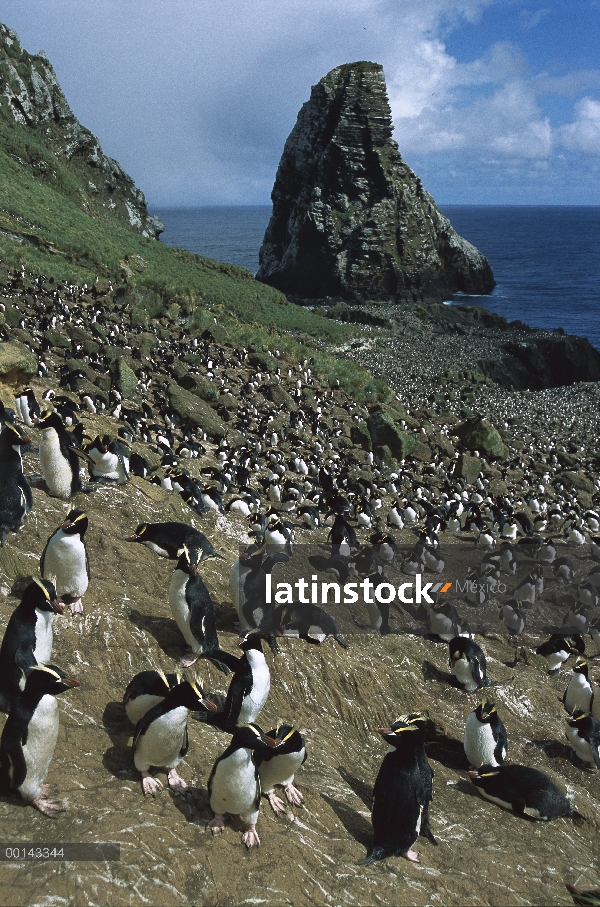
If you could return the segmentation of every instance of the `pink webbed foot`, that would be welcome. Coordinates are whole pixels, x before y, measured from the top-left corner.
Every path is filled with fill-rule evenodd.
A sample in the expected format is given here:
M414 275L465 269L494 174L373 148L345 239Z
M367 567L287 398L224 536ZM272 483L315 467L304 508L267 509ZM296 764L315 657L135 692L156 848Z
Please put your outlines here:
M181 657L180 662L181 666L185 668L191 667L199 659L199 655L194 653L190 651L190 652L185 654Z
M75 601L70 603L69 606L70 609L73 614L79 613L83 613L83 607L82 602L80 597Z
M59 813L66 811L62 804L57 801L46 799L40 795L30 803L43 814L51 818L56 818Z
M147 772L142 772L142 787L145 796L150 795L155 798L157 793L162 789L163 785L159 780L153 777Z
M257 833L254 825L249 825L246 831L242 836L242 842L249 849L254 846L260 846L260 840Z
M297 806L301 806L304 802L304 798L300 791L296 788L291 783L285 787L285 794L287 799L290 804Z
M208 828L211 830L213 836L224 832L225 828L225 819L224 814L215 814L213 820L208 824Z
M414 851L410 850L405 853L402 854L403 857L412 862L414 862L418 863L419 861L419 857L417 853Z
M169 787L173 790L182 793L186 791L188 787L186 783L177 773L175 769L171 769L168 773L167 778Z
M266 797L271 807L276 814L282 813L286 813L286 808L285 804L282 799L277 796L274 792L270 792L265 794Z

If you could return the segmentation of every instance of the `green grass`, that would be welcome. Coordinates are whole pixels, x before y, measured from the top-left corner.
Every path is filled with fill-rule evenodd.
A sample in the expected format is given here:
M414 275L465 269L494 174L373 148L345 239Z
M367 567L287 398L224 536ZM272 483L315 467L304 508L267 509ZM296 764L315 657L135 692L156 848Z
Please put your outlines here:
M189 315L191 330L200 332L208 326L219 339L263 351L278 349L289 361L311 360L312 368L332 383L336 379L355 398L368 403L390 395L386 385L349 360L331 356L316 346L344 344L359 332L355 326L343 325L289 302L279 291L255 281L252 274L243 268L201 257L134 233L126 219L110 211L88 189L90 170L85 164L52 152L61 139L54 126L47 131L16 124L3 97L0 102L0 268L7 271L24 265L27 271L74 282L92 284L97 277L114 281L131 300L133 321L140 324L165 313ZM136 287L145 291L136 299Z

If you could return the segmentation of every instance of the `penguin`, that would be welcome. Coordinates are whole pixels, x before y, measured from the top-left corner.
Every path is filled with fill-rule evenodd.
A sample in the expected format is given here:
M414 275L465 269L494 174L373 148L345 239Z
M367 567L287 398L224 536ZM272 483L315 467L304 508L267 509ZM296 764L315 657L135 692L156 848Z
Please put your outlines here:
M566 557L555 558L552 564L552 568L556 582L563 585L569 585L573 583L575 572L574 566L571 559L565 556Z
M426 625L428 633L446 642L458 636L471 635L467 624L463 624L459 615L455 607L449 601L438 600L431 605L426 616Z
M574 666L572 674L567 687L564 692L562 701L567 712L572 715L578 710L589 713L593 691L588 676L588 666L585 658L578 657Z
M15 695L11 712L5 724L0 740L0 790L5 794L12 788L18 790L22 798L48 817L55 818L63 809L59 803L47 798L51 790L45 782L57 742L59 730L59 711L55 697L65 691L81 686L79 681L66 675L61 669L53 665L40 665L33 666L27 678L24 688Z
M473 692L482 687L492 686L491 682L486 675L486 661L484 653L478 644L465 637L459 636L449 641L449 651L450 655L449 662L452 674L456 679L456 685L468 692Z
M188 749L187 723L190 711L213 712L217 710L214 703L204 698L204 694L195 682L183 681L171 689L162 700L145 713L136 724L133 743L134 764L142 776L142 788L145 796L149 794L154 797L162 787L161 782L149 773L150 766L167 770L168 787L182 794L187 788L187 784L177 773L176 768Z
M282 745L280 741L265 735L259 726L253 723L235 729L229 746L215 761L208 782L210 805L216 816L208 824L213 836L225 831L225 814L239 815L247 827L242 836L242 842L248 849L261 843L256 830L256 824L259 814L261 791L258 760Z
M305 641L318 644L323 642L330 637L334 638L342 648L349 649L348 645L338 632L333 617L320 607L307 603L293 602L292 604L278 606L274 613L274 622L275 630L283 635L297 636Z
M482 796L519 816L523 816L546 821L559 817L573 815L574 811L571 803L545 774L535 769L520 765L509 764L496 766L486 765L482 766L476 771L469 771L468 775Z
M590 635L595 646L597 650L595 654L591 657L596 660L600 655L600 618L596 618L590 625L589 630Z
M127 537L127 541L141 543L160 556L173 560L178 560L183 553L185 543L191 549L197 550L201 555L201 561L210 558L223 558L217 552L204 534L187 524L173 521L162 523L143 523L137 526L135 533Z
M169 590L169 603L175 620L190 650L181 659L182 667L191 667L202 653L210 653L219 648L217 634L214 604L207 588L198 572L199 553L197 549L189 548L184 542L183 551L172 574Z
M22 528L25 517L34 504L31 489L23 472L22 461L22 447L31 443L31 439L20 431L12 422L6 422L0 434L0 547L4 547L5 542L8 532L17 532Z
M268 553L274 553L278 551L282 551L291 556L292 554L292 545L294 534L291 525L282 520L276 513L272 513L270 517L264 532L264 541L267 547Z
M464 749L471 768L479 769L483 765L497 766L502 765L507 754L508 748L508 741L505 727L498 714L494 703L484 698L477 708L470 713L465 724Z
M600 769L600 721L593 717L587 712L577 709L571 717L567 717L565 730L566 736L570 743L572 754L583 762L593 764Z
M510 637L520 636L524 631L526 627L526 616L523 610L519 607L519 603L515 598L504 603L499 612L499 619L503 621L506 630Z
M365 574L359 574L362 580L369 579L370 598L365 598L365 605L369 614L371 628L382 635L398 634L399 631L392 628L389 623L389 601L378 600L376 591L382 584L389 585L387 578L382 571L382 567L377 568L375 559L369 573Z
M546 658L548 666L548 674L553 675L558 673L563 663L574 653L584 654L585 648L583 637L577 634L566 636L562 634L553 634L550 639L536 648L536 654Z
M34 579L25 589L21 601L9 619L0 648L0 710L10 712L11 696L24 688L25 682L23 675L33 666L49 661L51 657L53 641L52 614L63 614L63 606L58 600L54 585L50 581Z
M91 442L86 445L83 449L91 461L89 468L90 478L95 481L119 484L125 484L129 478L129 459L132 451L121 441L112 439L107 434L102 437L98 436Z
M418 723L400 719L387 728L380 728L379 732L390 748L384 758L375 782L372 815L374 836L369 855L357 865L367 865L392 855L400 855L413 862L419 862L418 854L411 849L419 837L423 813L428 801L418 752L423 746L422 733Z
M41 433L39 445L40 466L41 472L51 495L67 500L84 489L79 475L79 459L73 444L73 440L65 427L59 413L47 411L38 422Z
M256 720L267 700L270 689L270 672L262 649L261 636L257 633L251 633L243 638L239 638L237 643L243 654L240 658L221 650L216 650L210 653L202 653L201 657L208 657L223 664L233 672L223 709L212 715L198 714L197 718L223 730L229 730L239 725L249 724Z
M266 602L267 577L271 576L273 570L277 563L286 563L290 557L281 551L265 556L266 545L258 547L254 546L242 553L231 569L229 580L230 593L238 614L241 635L245 635L261 627L266 631L265 636L274 654L278 654L279 650L273 630L273 620L274 604Z
M88 587L90 576L89 561L84 536L88 526L88 518L86 513L77 509L71 510L63 522L48 539L40 560L40 573L46 579L52 579L55 585L59 601L64 604L68 604L73 613L83 613L82 598Z
M291 805L302 806L304 798L300 791L293 784L295 774L308 758L304 740L300 733L292 726L285 724L279 724L276 728L268 732L267 737L281 742L277 748L266 752L259 764L259 773L262 792L266 797L271 807L276 814L286 811L285 803L274 792L275 786L279 785L283 787L286 798Z
M21 391L21 393L15 397L15 406L19 419L28 427L33 427L40 414L40 409L33 390L30 386Z
M132 724L136 725L141 718L153 707L163 701L168 692L183 681L181 675L173 673L165 674L161 669L144 671L136 674L128 684L123 697L123 702L127 716Z

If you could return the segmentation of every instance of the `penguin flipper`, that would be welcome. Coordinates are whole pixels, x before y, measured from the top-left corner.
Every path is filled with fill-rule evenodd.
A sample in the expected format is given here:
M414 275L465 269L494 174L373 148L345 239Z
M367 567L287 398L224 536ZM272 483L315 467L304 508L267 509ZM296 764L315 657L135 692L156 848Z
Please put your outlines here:
M25 476L22 474L17 478L17 483L23 494L24 499L27 513L32 510L33 504L33 498L31 488Z
M68 444L68 451L75 454L78 458L91 465L95 465L94 460L84 451L80 448ZM73 459L69 456L69 460L73 466Z
M360 861L359 861L354 865L361 865L366 866L371 864L376 861L383 859L387 854L385 849L381 846L374 846L367 857Z
M209 658L212 662L216 661L220 662L227 667L230 671L235 672L239 665L240 659L233 655L221 649L216 649L209 652L203 653L198 657L203 658Z
M336 632L333 636L333 637L338 644L343 648L345 649L349 649L350 648L349 644L338 634Z
M17 734L15 740L6 739L2 741L1 766L0 772L2 788L7 790L14 789L18 789L26 779L27 769L25 758L23 752L21 734ZM12 776L11 778L10 767L12 767ZM10 716L7 722L10 722Z
M498 731L498 737L496 745L494 749L494 757L499 764L503 764L505 755L508 751L508 742L507 733L503 724Z

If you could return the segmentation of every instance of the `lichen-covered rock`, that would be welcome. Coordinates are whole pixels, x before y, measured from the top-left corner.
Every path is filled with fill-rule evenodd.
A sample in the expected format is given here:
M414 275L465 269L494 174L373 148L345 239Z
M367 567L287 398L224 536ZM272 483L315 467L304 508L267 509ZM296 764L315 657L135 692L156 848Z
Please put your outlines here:
M455 428L455 432L467 450L476 451L486 457L502 459L507 458L507 450L497 429L488 421L476 415Z
M392 121L382 66L367 61L338 66L313 87L309 101L304 104L283 151L272 194L273 211L260 252L257 278L288 293L311 298L339 296L349 300L440 300L457 291L487 293L495 286L488 259L455 232L415 174L402 159L392 135Z
M115 359L111 365L111 373L114 385L117 389L125 398L133 398L138 383L138 379L135 373L121 355Z
M227 437L232 444L244 443L244 437L237 431L229 429L226 424L209 404L172 381L168 387L168 393L169 403L172 408L187 424L205 431L208 437L217 440Z
M457 474L459 478L465 479L468 484L474 484L481 473L483 465L481 459L467 454L460 454L458 462Z
M397 423L390 408L380 407L372 411L367 421L367 425L373 445L376 449L386 446L390 449L392 455L398 459L404 459L413 453L417 444L417 440L414 434L403 430Z
M37 359L25 345L18 341L0 342L0 381L5 384L15 386L26 382L37 373Z
M16 33L0 23L0 99L6 99L5 103L0 105L0 115L32 132L43 131L45 141L50 151L47 159L38 158L30 163L38 176L41 172L53 184L52 154L61 159L77 183L82 207L94 216L119 217L134 231L155 239L165 230L162 221L148 214L144 195L115 160L104 155L97 139L74 116L60 87L51 63L42 51L34 56L23 50Z
M363 450L370 450L372 447L372 441L368 426L364 420L351 425L350 432L350 438L353 444L359 445Z

